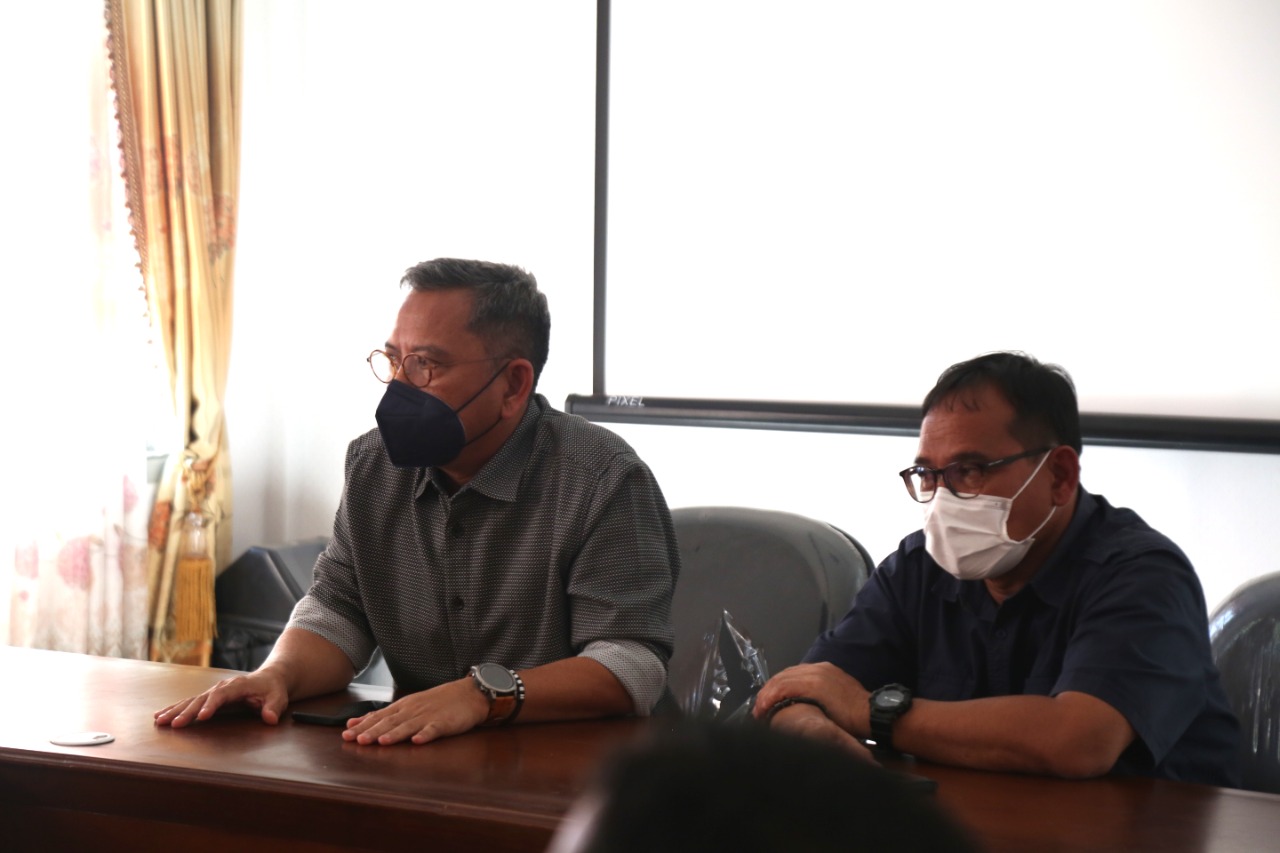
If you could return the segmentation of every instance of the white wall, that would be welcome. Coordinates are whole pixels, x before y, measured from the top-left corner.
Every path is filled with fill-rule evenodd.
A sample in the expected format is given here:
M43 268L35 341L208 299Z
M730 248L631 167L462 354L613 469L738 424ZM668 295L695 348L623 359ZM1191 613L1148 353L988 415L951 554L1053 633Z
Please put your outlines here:
M552 305L552 355L540 389L556 404L591 389L594 23L593 0L547 3L366 2L354 16L350 4L317 0L260 0L247 6L241 206L234 343L227 405L235 475L235 550L327 533L341 492L343 452L349 439L374 426L373 411L382 390L362 360L391 330L403 268L439 254L517 262L535 272ZM849 530L879 559L919 520L895 473L915 456L913 439L804 433L626 425L616 427L652 465L672 506L722 503L787 509L827 520ZM1182 545L1200 570L1210 608L1242 581L1273 569L1266 536L1271 509L1280 506L1280 457L1087 447L1083 459L1085 485L1120 504L1132 506ZM1230 329L1219 329L1202 346L1231 347ZM1137 382L1149 367L1125 362ZM657 334L649 346L667 345Z

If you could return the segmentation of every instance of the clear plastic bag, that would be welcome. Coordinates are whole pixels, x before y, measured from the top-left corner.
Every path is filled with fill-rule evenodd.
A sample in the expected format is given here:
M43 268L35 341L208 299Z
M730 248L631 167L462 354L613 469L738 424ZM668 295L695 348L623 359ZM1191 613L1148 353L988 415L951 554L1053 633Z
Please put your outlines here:
M757 648L747 634L737 626L728 610L723 610L717 627L703 635L701 675L697 687L685 700L682 709L687 717L708 721L735 721L748 716L756 693L769 678L768 664L761 649Z

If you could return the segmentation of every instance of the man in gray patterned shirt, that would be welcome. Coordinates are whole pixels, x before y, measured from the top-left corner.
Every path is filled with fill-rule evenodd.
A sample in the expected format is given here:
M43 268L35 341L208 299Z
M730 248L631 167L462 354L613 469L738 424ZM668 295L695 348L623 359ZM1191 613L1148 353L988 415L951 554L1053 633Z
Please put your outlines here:
M314 582L263 666L156 712L156 724L179 727L210 718L223 704L244 703L258 710L264 722L275 725L289 702L344 688L380 647L397 685L396 702L347 722L343 738L364 744L423 743L487 724L649 713L663 692L673 640L669 611L680 560L668 507L650 471L623 440L603 428L555 410L534 389L547 356L550 322L546 301L533 276L514 266L439 258L408 269L402 283L410 286L387 344L368 357L375 374L389 385L377 412L378 428L353 441L347 452L345 488L330 542L316 564Z

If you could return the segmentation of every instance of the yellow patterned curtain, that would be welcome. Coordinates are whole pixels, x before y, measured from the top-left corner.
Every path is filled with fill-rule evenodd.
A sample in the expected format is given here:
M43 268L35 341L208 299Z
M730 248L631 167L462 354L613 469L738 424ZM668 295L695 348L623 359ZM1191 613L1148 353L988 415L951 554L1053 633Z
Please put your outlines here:
M242 49L242 10L240 0L107 0L113 80L117 98L130 212L150 307L163 336L180 434L160 484L153 513L149 546L150 650L151 659L208 665L214 628L213 570L229 560L231 485L223 402L230 354L233 270L239 165L240 72Z

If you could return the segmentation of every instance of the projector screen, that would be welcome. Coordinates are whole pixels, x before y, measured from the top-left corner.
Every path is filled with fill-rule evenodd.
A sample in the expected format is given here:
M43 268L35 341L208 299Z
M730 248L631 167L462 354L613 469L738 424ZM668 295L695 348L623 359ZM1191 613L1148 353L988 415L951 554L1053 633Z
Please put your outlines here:
M613 0L610 30L606 348L608 394L679 398L849 402L916 406L944 367L982 352L1014 348L1065 366L1077 381L1083 411L1280 420L1280 374L1274 339L1280 308L1280 3L1237 0L1077 0L1073 2L729 2L725 0Z

